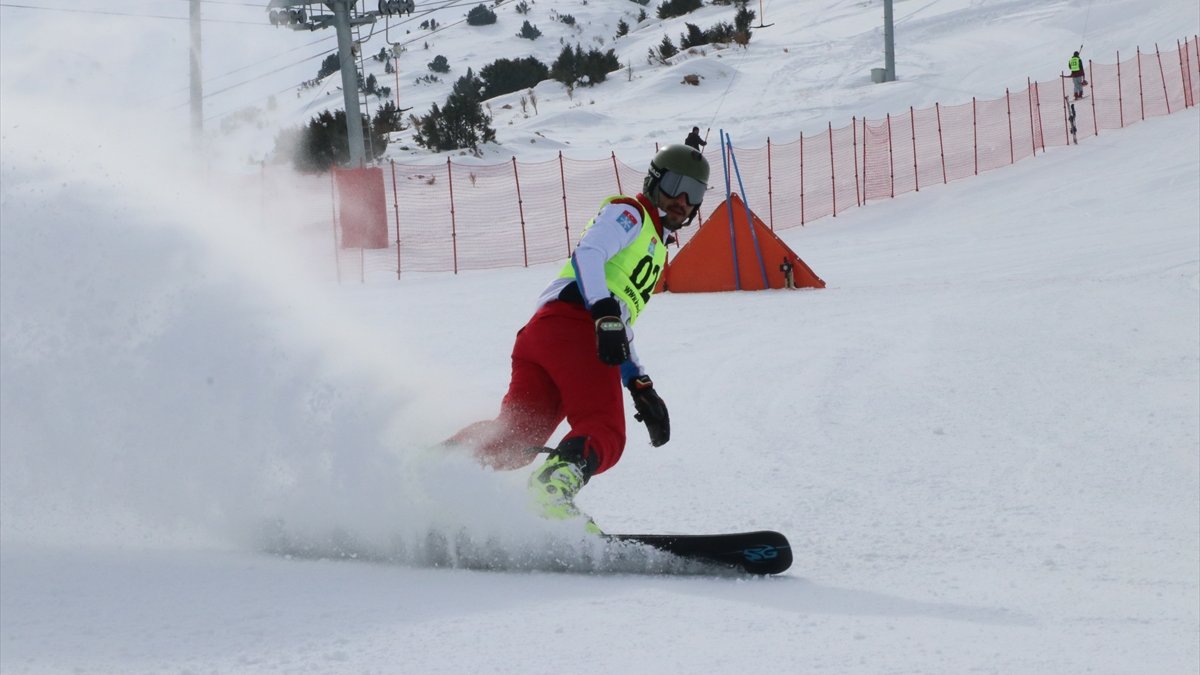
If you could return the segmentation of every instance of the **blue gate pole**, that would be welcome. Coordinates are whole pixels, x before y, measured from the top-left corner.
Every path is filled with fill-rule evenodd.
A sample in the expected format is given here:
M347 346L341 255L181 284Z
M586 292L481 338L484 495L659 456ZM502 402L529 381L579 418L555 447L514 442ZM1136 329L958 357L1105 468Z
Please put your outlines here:
M733 152L731 139L726 135L728 140L729 152L737 178L746 212L747 225L750 230L751 237L754 245L761 272L764 289L769 289L769 283L760 244L759 244L754 226L752 213L749 207L744 187L734 152Z
M734 219L730 205L731 191L731 176L729 168L729 155L727 151L726 136L723 129L718 131L721 144L722 163L725 179L725 188L727 212L729 217L729 231L732 256L732 262L735 285L735 290L741 290L740 273L738 261ZM729 147L729 153L733 149Z

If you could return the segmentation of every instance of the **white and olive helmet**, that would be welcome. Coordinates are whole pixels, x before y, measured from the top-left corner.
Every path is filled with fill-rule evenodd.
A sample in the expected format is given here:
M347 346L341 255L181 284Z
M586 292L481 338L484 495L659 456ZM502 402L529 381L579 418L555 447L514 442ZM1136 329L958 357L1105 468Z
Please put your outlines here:
M662 148L653 158L643 184L643 194L655 201L659 192L673 198L684 192L692 210L688 217L679 227L686 226L693 220L704 197L710 172L709 164L700 152L688 146L680 144L674 144Z

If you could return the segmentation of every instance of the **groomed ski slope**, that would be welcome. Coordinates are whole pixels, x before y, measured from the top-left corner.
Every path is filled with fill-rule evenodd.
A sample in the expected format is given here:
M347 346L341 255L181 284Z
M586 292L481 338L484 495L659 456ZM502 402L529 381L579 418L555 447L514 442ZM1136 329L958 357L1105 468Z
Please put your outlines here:
M787 239L831 284L825 291L660 297L638 336L672 411L675 436L667 447L651 449L637 431L619 469L593 480L580 501L609 530L700 531L774 527L791 535L798 560L787 576L765 580L449 570L363 562L292 560L258 554L242 536L272 507L317 531L336 523L380 539L436 525L535 538L545 527L520 511L521 476L488 474L421 450L422 442L453 430L453 420L486 414L503 387L508 340L548 270L500 272L376 287L326 287L316 302L291 306L242 296L248 281L162 269L127 286L116 269L146 252L189 257L180 242L142 227L110 225L126 242L72 252L91 271L95 292L79 297L72 284L44 287L31 307L5 278L4 527L0 566L4 672L569 672L584 673L790 669L799 672L1192 672L1197 656L1197 500L1198 268L1196 148L1178 150L1198 121L1191 111L999 172L820 223ZM355 363L341 339L298 345L295 316L330 303L328 316L386 356ZM5 243L5 274L25 274L63 254L56 240L25 227ZM151 280L174 289L155 326L127 322L151 293ZM57 231L88 242L95 230L83 207L63 203ZM1088 179L1066 190L1057 177L1084 162L1093 168ZM63 328L69 344L28 326ZM394 389L382 393L371 379L383 371ZM1063 218L1048 202L1088 214Z

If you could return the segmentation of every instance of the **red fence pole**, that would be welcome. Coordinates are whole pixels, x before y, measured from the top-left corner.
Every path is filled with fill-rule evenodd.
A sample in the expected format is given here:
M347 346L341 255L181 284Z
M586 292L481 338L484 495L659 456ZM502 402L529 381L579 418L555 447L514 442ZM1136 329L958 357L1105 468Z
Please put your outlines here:
M837 214L836 201L836 172L834 158L834 149L833 142L832 123L829 121L828 126L829 141L831 161L831 177L833 216L835 218Z
M1033 97L1034 97L1032 84L1030 78L1027 77L1027 95L1030 120L1032 153L1035 157L1037 152L1036 132L1033 119Z
M858 181L858 118L850 118L850 132L851 142L854 151L850 154L854 159L854 201L861 207L866 201L866 118L863 119L863 181Z
M1142 72L1140 45L1136 49L1136 58L1138 74L1139 90L1140 112L1141 120L1145 121L1145 107L1144 86Z
M1045 152L1045 131L1040 108L1040 83L1034 81L1033 86L1033 92L1036 98L1034 105L1034 107L1037 113L1037 124L1038 134L1041 140L1041 147L1043 152Z
M563 163L563 157L561 149L558 154L560 169L560 182L561 186L564 215L564 225L566 237L566 246L567 256L569 257L571 253L571 242L569 226L567 199L565 185L565 171Z
M1184 93L1185 108L1190 107L1191 103L1190 97L1191 93L1188 84L1188 72L1185 66L1185 51L1181 50L1179 41L1177 38L1177 52L1180 61L1181 77Z
M1160 72L1160 76L1163 86L1164 99L1166 103L1167 113L1171 114L1170 102L1165 83L1165 74L1162 67L1161 55L1157 43L1155 43L1156 53Z
M771 141L769 137L767 138L768 182L768 193L769 215L769 226L772 231L774 230L773 221L773 197L772 174L772 162Z
M919 175L917 159L917 151L915 129L915 115L914 108L910 105L910 123L912 138L912 143L914 166L914 181L915 191L919 192Z
M867 137L866 118L864 117L862 123L863 128L862 159L861 175L862 179L860 185L857 152L856 148L854 153L856 181L856 197L858 197L858 193L861 189L861 198L859 202L859 206L865 205L868 201L867 196L867 150L868 146L867 141ZM852 117L852 127L855 131L855 138L857 138L857 119Z
M939 151L943 176L943 182L945 185L948 181L945 162L944 143L940 113L940 102L935 102L935 109L937 121L939 144Z
M453 268L454 273L458 274L457 247L457 239L456 226L455 207L453 186L452 167L451 160L447 158L448 181L450 201L451 229Z
M395 159L390 159L391 172L393 187L393 197L395 216L395 235L397 251L397 258L396 262L397 266L397 279L399 280L401 276L401 256L399 215L398 194L395 165Z
M1006 86L1006 98L1007 120L1008 128L1010 139L1010 165L1015 163L1015 154L1012 124L1012 115L1010 91Z
M801 218L801 224L803 227L806 223L805 214L805 190L804 167L804 139L803 132L801 132L799 144L800 154L800 196Z
M1194 107L1196 104L1195 93L1192 86L1192 70L1190 66L1191 52L1191 48L1185 39L1183 46L1183 51L1184 61L1186 64L1184 80L1185 84L1185 88L1191 98L1191 103ZM1200 58L1198 58L1197 70L1200 71ZM1200 41L1196 41L1197 46L1200 47Z
M1096 113L1095 93L1096 87L1096 81L1094 75L1093 61L1089 59L1088 66L1088 72L1092 72L1092 79L1089 80L1091 105L1093 110L1093 123L1094 135L1099 136L1098 123L1098 117ZM1119 51L1118 53L1118 85L1119 83Z
M621 184L619 171L617 165L617 161L615 155L615 151L611 152L612 157L612 161L617 184L617 194L624 194Z
M1192 106L1196 106L1197 103L1192 83L1191 52L1191 48L1185 39L1183 46L1183 58L1186 65L1184 68L1185 75L1184 76L1185 88L1189 95ZM1200 71L1200 59L1198 59L1197 70ZM1197 41L1197 46L1200 47L1200 41Z
M977 176L979 172L978 167L978 142L977 138L978 134L977 129L977 109L975 96L972 99L973 123L973 141L974 163L974 172Z
M523 259L524 267L528 267L528 256L527 241L526 224L523 212L523 201L520 188L518 168L515 156L513 156L512 161L517 199L523 251Z
M890 191L890 197L895 198L895 187L894 183L895 179L893 140L890 113L886 114L886 120L888 136L889 177Z

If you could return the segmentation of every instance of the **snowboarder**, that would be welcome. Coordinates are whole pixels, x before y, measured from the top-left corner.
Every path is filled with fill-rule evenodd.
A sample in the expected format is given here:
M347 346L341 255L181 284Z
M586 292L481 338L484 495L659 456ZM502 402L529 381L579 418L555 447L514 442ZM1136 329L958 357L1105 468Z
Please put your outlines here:
M540 295L536 312L516 336L512 352L511 379L497 418L471 424L447 441L448 445L469 447L483 464L498 469L515 469L531 464L539 452L549 452L547 459L530 477L528 485L534 504L544 517L555 519L583 518L588 531L600 533L594 522L575 507L574 497L591 478L613 467L621 457L627 439L621 385L629 391L639 420L646 425L652 446L661 446L670 440L669 412L634 350L632 327L652 296L665 263L667 239L672 232L694 220L708 187L709 165L699 152L684 145L669 145L653 157L641 192L634 197L620 195L607 198L586 228L568 263ZM542 447L565 418L571 427L555 448Z
M1087 84L1080 54L1077 49L1069 60L1068 65L1070 72L1069 77L1072 79L1074 91L1074 99L1078 100L1083 97L1083 87Z

